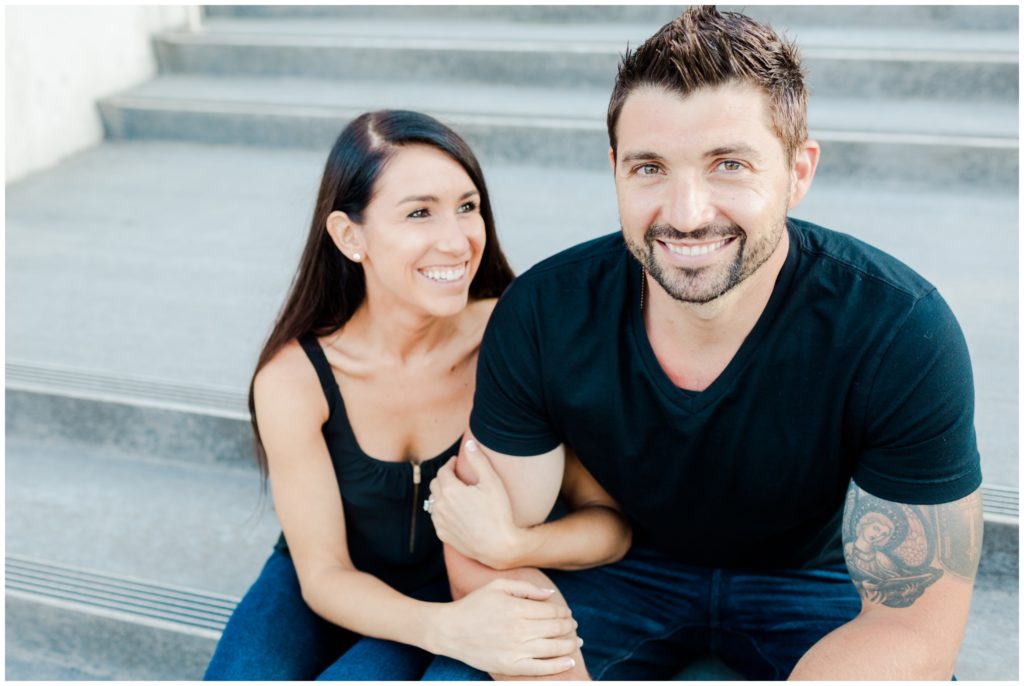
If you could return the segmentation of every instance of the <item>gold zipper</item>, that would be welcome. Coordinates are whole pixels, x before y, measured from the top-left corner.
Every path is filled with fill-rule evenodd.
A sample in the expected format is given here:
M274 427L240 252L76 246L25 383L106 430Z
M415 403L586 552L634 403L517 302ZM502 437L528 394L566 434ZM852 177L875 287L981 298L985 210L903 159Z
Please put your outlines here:
M418 499L419 488L421 481L421 473L420 464L416 462L412 462L412 470L413 492L410 533L409 548L410 555L414 553L417 514L419 497Z

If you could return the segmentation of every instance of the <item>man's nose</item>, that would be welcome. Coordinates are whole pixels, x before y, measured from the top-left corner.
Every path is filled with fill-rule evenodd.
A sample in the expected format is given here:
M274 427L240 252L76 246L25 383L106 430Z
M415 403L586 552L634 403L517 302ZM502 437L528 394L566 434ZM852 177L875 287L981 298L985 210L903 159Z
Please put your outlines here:
M710 189L704 180L695 175L676 176L668 188L663 210L665 222L681 232L689 232L711 223L716 219L716 215Z

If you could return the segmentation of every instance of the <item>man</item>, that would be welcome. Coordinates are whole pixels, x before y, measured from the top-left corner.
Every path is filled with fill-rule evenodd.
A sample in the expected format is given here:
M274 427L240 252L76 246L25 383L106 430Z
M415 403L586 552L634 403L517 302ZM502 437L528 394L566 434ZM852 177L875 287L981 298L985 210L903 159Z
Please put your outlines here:
M687 11L622 60L610 102L607 128L623 233L592 240L536 265L513 284L495 310L482 346L470 430L503 481L520 524L538 524L551 508L567 445L627 515L634 529L634 547L621 562L582 572L548 572L577 619L587 671L594 679L667 679L694 657L710 650L749 679L950 679L963 632L981 548L980 468L973 425L973 383L966 345L956 320L934 287L897 260L849 236L786 217L810 189L820 149L806 134L806 89L797 51L768 28L742 15L699 6ZM497 575L545 581L537 569L495 573L449 550L449 574L461 593Z

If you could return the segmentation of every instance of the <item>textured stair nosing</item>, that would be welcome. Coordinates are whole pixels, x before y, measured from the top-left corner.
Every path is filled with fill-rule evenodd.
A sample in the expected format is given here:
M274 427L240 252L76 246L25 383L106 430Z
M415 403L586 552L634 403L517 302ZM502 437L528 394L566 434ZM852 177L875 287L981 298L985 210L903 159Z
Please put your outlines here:
M246 392L220 387L206 387L176 383L164 380L87 371L59 366L8 360L5 366L5 385L6 389L42 394L57 394L68 397L92 401L123 403L130 398L131 404L149 408L202 414L226 419L249 420Z
M119 96L104 99L104 107L141 111L186 112L209 114L289 117L302 117L335 120L353 118L366 111L367 107L340 107L313 105L285 105L274 103L236 102ZM896 133L848 130L820 129L810 131L813 137L824 142L912 145L917 146L951 146L973 148L1013 150L1019 147L1019 140L1015 137ZM431 111L433 115L456 126L508 127L542 130L564 130L605 132L606 124L598 118L534 116L518 116Z
M7 586L29 592L36 592L74 599L79 596L91 604L104 605L119 605L136 608L141 612L178 617L201 623L214 622L226 619L233 609L233 604L213 603L203 599L189 601L181 597L170 598L159 591L123 588L112 582L101 579L87 579L80 575L71 581L67 576L37 570L9 569L5 577Z
M339 107L320 105L286 105L274 103L213 101L205 100L188 100L177 98L155 98L132 96L112 96L103 100L106 106L129 109L191 112L217 114L247 114L292 117L310 117L332 119L343 117L353 118L366 111L366 107ZM514 116L498 114L481 114L433 111L434 115L457 124L468 124L490 126L504 126L530 128L577 129L592 131L605 131L605 124L602 120L576 117L526 116Z
M53 576L80 582L92 582L99 578L103 579L104 584L145 593L154 594L165 598L190 601L199 598L200 603L211 607L232 610L238 599L230 596L208 592L201 592L195 589L179 587L164 583L159 584L130 577L80 568L75 568L57 565L31 557L15 555L7 555L6 560L6 569L49 574Z
M141 615L137 613L85 604L73 601L7 587L5 591L5 595L27 601L44 604L63 610L69 610L75 612L84 612L97 616L145 626L152 628L214 640L219 640L223 630L184 624L180 622Z
M861 48L845 48L801 47L800 52L804 59L821 59L851 61L940 62L949 62L953 63L970 62L998 64L1016 64L1019 56L1015 53L1003 51L951 50L946 51L923 49Z
M237 47L347 48L393 50L440 50L456 52L482 51L495 52L592 54L619 56L623 51L627 42L606 40L590 42L575 40L496 38L487 40L446 37L432 38L401 36L363 36L350 34L264 33L218 32L214 25L213 30L197 33L168 32L156 38L165 44ZM930 48L857 47L831 47L804 45L799 49L805 59L865 61L979 62L983 63L1010 64L1017 62L1018 55L1012 51L975 49L945 50Z
M190 634L210 638L217 638L238 602L237 598L180 587L137 580L130 577L52 563L25 556L6 555L6 593L27 600L46 603L53 606ZM170 604L166 601L169 595L174 595L174 602ZM67 583L68 578L74 578L74 583Z

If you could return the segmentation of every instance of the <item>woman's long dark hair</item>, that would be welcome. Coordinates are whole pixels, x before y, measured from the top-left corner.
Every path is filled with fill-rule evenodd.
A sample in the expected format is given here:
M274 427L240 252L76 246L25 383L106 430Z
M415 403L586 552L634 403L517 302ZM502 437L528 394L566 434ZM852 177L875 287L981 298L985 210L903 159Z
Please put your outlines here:
M376 183L389 159L400 146L414 144L428 145L442 151L462 166L480 193L480 212L484 222L486 239L480 266L469 287L470 298L499 297L514 277L497 239L489 196L479 163L466 142L451 129L428 115L410 111L384 110L361 114L344 128L328 155L306 244L296 273L283 306L259 357L249 388L248 401L255 441L256 460L264 479L268 473L266 454L262 444L255 410L253 384L256 375L288 341L307 332L320 336L337 330L351 318L365 298L365 280L362 266L349 260L338 250L325 229L327 217L334 211L344 212L355 223L363 222L363 214L373 195Z

